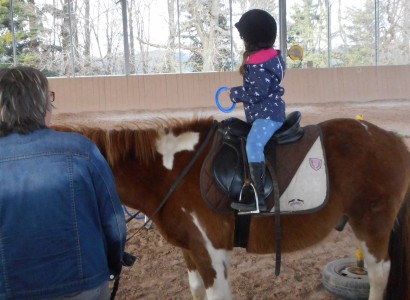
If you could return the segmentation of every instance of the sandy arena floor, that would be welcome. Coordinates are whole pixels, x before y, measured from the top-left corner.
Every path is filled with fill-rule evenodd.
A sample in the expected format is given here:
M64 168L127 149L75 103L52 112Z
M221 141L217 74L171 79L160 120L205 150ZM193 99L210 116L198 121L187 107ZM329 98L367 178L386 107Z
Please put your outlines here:
M274 273L275 255L256 255L246 254L243 249L235 249L232 255L232 265L229 275L233 294L235 299L326 300L337 299L325 291L321 283L321 273L324 267L328 262L345 257L354 257L356 244L349 226L341 233L335 231L324 241L316 246L295 253L282 255L282 267L280 276L276 277ZM143 230L130 241L127 246L127 251L140 257L132 268L124 269L117 298L118 299L191 299L186 268L180 251L166 242L159 234L154 226L151 230ZM410 148L410 99L385 100L355 103L336 103L314 104L288 105L287 112L298 110L302 112L302 124L307 125L338 117L354 118L358 114L362 114L365 119L385 129L395 131L404 137L406 143ZM62 114L53 114L53 124L74 123L103 126L108 128L117 126L125 121L136 121L159 116L163 118L192 115L192 111L168 111L154 112L129 111L125 112ZM220 119L232 116L243 116L242 110L237 109L235 113L229 115L221 113L216 108L197 110L194 114L203 116L213 115ZM143 220L129 222L128 231L130 235L143 224Z

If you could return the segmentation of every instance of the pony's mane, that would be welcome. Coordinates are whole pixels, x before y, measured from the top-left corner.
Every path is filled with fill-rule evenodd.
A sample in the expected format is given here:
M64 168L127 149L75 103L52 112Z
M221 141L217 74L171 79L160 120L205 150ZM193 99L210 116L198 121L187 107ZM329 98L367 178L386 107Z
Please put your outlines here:
M175 118L169 119L163 119L159 118L140 123L134 122L129 122L119 125L112 129L108 129L97 127L84 126L79 124L73 125L66 124L52 125L51 128L58 131L73 132L79 133L85 136L94 142L112 167L119 161L128 157L132 156L144 164L148 164L156 159L156 140L160 134L165 133L172 132L177 135L190 130L202 131L210 128L213 121L213 118L204 118L182 119Z

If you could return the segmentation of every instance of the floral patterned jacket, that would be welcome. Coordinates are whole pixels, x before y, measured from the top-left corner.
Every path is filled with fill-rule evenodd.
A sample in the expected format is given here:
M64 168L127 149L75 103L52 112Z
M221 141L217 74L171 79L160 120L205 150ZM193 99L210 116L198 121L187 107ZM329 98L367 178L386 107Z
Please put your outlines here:
M231 101L235 103L242 102L244 106L245 115L248 123L252 123L257 119L270 119L277 122L284 122L286 117L285 112L285 103L282 99L284 92L284 88L280 86L282 79L283 81L285 70L285 63L279 51L272 48L261 50L251 55L246 63L244 77L243 86L232 87L230 92Z

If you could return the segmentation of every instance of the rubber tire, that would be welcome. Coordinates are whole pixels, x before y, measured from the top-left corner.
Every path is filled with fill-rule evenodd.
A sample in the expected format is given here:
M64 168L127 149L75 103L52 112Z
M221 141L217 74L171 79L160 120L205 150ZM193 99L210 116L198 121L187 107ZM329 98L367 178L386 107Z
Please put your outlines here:
M353 278L342 275L341 272L343 270L347 267L356 265L356 260L353 258L345 258L333 261L327 264L322 274L322 281L324 286L327 291L336 296L346 300L367 300L369 296L370 286L369 281L367 275L359 276L362 278Z

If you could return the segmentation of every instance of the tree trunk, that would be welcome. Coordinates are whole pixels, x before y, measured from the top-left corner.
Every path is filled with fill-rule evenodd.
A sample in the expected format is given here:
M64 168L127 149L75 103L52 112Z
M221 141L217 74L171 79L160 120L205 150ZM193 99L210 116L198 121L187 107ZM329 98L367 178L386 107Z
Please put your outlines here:
M83 53L85 62L83 67L87 68L90 66L91 56L90 58L91 46L91 42L90 21L90 1L88 0L84 0L85 9L84 18L84 49Z
M177 67L177 65L175 61L176 47L175 40L177 36L178 32L177 31L177 22L175 19L175 0L168 0L168 8L169 30L169 35L167 43L167 47L165 61L165 65L163 69L164 72L178 72ZM179 64L181 63L180 61Z
M27 3L29 3L31 8L33 9L32 13L28 14L30 35L29 33L30 44L29 46L31 50L36 51L38 47L37 34L32 35L34 34L32 33L37 31L36 30L38 27L38 22L36 19L36 15L37 11L36 10L35 1L33 0L28 0Z
M216 61L217 48L215 42L217 37L219 24L219 9L220 5L218 0L213 0L208 2L209 4L209 11L210 25L208 35L204 35L205 39L203 42L203 71L214 71L214 64Z
M71 46L70 35L70 29L69 13L70 15L69 8L70 7L69 2L71 0L64 0L64 14L63 21L61 29L63 58L64 68L64 74L69 74L70 66L70 55L71 51L70 46ZM73 72L74 74L74 69Z
M129 0L128 5L128 21L129 31L130 51L130 74L135 74L136 72L136 65L135 67L136 59L135 47L134 38L133 15L132 11L133 11L134 4L134 0Z

